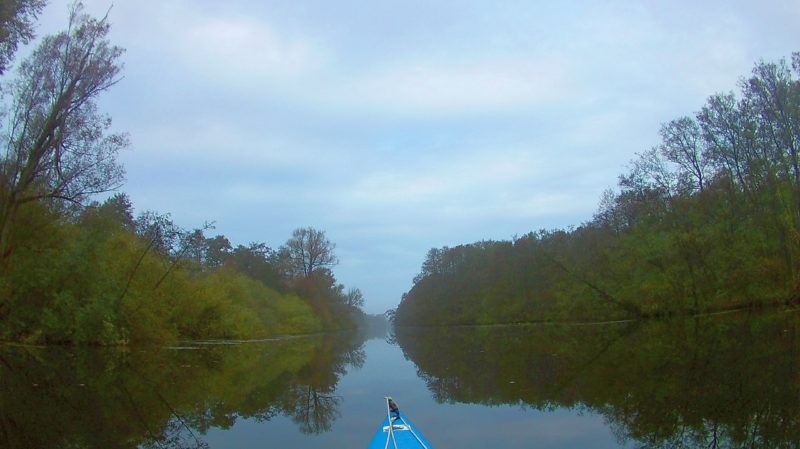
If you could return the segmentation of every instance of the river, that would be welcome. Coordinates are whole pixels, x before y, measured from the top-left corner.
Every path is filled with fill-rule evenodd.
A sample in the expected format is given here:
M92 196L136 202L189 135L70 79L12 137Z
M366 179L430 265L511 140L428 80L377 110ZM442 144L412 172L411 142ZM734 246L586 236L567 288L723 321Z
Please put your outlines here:
M193 342L170 348L83 348L0 346L0 447L9 448L358 448L365 447L385 412L383 397L390 394L436 449L505 448L800 448L800 312L747 313L743 312L689 319L585 325L547 325L398 329L394 334L377 338L359 334L338 334L255 342Z

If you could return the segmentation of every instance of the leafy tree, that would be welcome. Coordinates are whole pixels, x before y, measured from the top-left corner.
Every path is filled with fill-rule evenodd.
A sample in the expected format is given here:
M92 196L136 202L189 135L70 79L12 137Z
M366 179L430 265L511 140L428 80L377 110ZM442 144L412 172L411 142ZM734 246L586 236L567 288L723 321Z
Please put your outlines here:
M117 193L109 198L99 206L101 213L105 214L111 219L120 224L126 231L133 232L135 228L135 224L133 216L133 206L128 196L123 193Z
M710 175L710 163L705 156L706 152L701 129L695 120L689 117L681 117L661 127L660 134L663 142L660 148L661 153L665 158L679 167L679 172L677 176L681 192L690 192L703 191Z
M329 241L325 235L324 231L314 229L310 227L300 228L294 230L291 237L282 249L282 252L287 260L289 272L294 276L300 276L309 277L316 270L322 268L329 268L337 264L338 260L334 254L335 244Z
M618 190L605 191L596 214L590 222L567 230L539 231L508 242L482 242L430 250L410 291L404 295L396 312L397 324L425 324L488 323L551 320L590 320L689 314L800 301L800 158L800 53L794 53L791 70L785 61L756 64L750 77L741 81L741 95L730 93L711 95L695 117L682 117L661 126L660 143L635 157L626 173L619 177Z
M68 31L44 39L38 49L20 66L18 79L11 87L11 103L2 141L4 146L0 168L0 339L61 344L161 344L181 338L261 338L272 335L320 332L324 329L354 327L354 306L364 301L357 288L345 294L328 267L335 263L332 245L321 232L309 228L297 231L287 247L299 250L301 254L298 281L293 286L278 268L280 260L264 242L233 248L226 237L205 238L210 225L190 230L179 227L168 214L146 211L134 218L131 200L123 193L83 206L93 195L116 187L122 179L122 169L115 160L116 152L126 144L125 136L109 134L110 120L97 112L96 98L119 80L121 50L107 41L108 23L85 16L79 2L72 7Z
M752 189L752 180L748 172L748 160L751 154L748 150L752 147L750 140L753 136L752 131L753 124L748 116L740 114L738 101L733 93L726 94L716 94L710 97L698 115L698 119L702 128L704 138L708 145L708 157L716 166L720 170L724 170L730 179L737 183L739 187L747 191Z
M0 261L6 260L12 250L9 238L20 208L31 202L44 201L56 206L66 203L80 203L92 195L119 188L124 172L116 160L117 152L128 144L126 137L120 134L109 134L110 119L99 112L95 102L98 96L119 81L121 49L110 44L107 38L109 26L106 20L96 20L83 13L82 5L78 3L72 7L67 31L45 38L33 54L20 65L16 82L11 85L11 107L3 131L0 161Z
M251 277L260 281L270 287L280 291L286 291L287 280L283 278L278 267L277 259L272 249L264 243L252 242L246 246L240 244L232 251L227 261L228 264L232 264L241 272Z
M363 295L359 289L352 286L344 295L343 302L346 306L358 309L362 308L364 304L364 299Z
M2 75L12 61L19 44L27 44L34 36L33 23L46 4L46 0L5 0L0 5L0 75Z
M206 265L213 268L221 267L231 255L233 249L229 240L224 235L218 235L213 238L207 238L205 244L207 250L205 260Z

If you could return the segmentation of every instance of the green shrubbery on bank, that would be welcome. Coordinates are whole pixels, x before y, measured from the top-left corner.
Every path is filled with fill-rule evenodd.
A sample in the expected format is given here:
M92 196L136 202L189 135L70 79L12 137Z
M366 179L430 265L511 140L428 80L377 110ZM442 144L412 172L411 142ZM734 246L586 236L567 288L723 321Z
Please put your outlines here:
M181 339L258 338L272 335L308 333L354 326L358 308L344 304L342 290L328 271L324 275L329 284L319 286L315 305L309 298L303 298L292 285L301 281L286 277L282 285L270 286L264 280L246 274L236 264L232 253L220 266L209 266L206 256L208 239L185 239L172 250L162 247L137 231L133 221L119 221L122 195L69 216L60 215L45 207L25 208L25 225L16 227L20 232L13 236L15 250L0 278L0 293L2 297L0 337L17 341L81 344L160 343ZM278 263L275 254L262 253L248 255L268 267ZM198 258L190 257L183 246L193 245ZM250 251L240 246L238 253Z
M71 5L67 31L43 38L37 48L17 66L15 79L3 83L4 102L0 110L0 339L37 343L88 344L164 343L179 339L256 338L272 335L306 333L355 327L364 298L358 289L345 290L329 269L336 263L332 244L321 230L298 228L284 246L275 251L262 243L234 246L224 236L206 237L203 229L183 230L165 215L145 211L134 218L133 207L125 194L117 194L100 203L92 202L97 195L121 188L125 169L117 161L117 153L128 145L127 135L111 132L111 119L100 112L96 99L120 80L122 50L107 39L110 26L106 18L99 20L86 15L80 2ZM46 2L36 0L22 0L3 13L2 27L15 27L12 33L0 28L0 76L4 71L18 43L27 43L33 35L33 21Z
M694 117L682 117L661 126L661 143L638 156L619 180L618 190L605 193L594 219L573 229L533 232L510 241L491 241L430 250L418 276L396 311L396 322L408 325L529 322L547 320L600 320L695 313L797 301L800 296L800 69L800 53L794 53L791 67L784 61L756 64L751 76L740 81L741 94L714 94Z

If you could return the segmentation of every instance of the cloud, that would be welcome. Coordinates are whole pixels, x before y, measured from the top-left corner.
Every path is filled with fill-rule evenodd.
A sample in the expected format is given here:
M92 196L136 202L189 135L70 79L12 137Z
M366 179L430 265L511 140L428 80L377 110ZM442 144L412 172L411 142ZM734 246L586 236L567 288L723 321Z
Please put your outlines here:
M447 62L431 63L412 61L404 63L386 63L350 73L344 82L331 85L332 89L325 90L322 99L329 107L382 114L461 116L475 114L491 114L509 110L544 107L554 102L568 99L570 90L570 77L561 65L555 62L541 63L518 61L498 61L488 56L467 62Z
M187 62L198 69L197 76L220 77L224 79L233 79L263 82L268 79L296 77L307 73L318 67L324 58L323 53L318 46L305 36L294 36L278 31L267 21L235 16L221 17L196 16L188 19L183 32L179 36L179 53L185 56Z
M137 130L136 149L138 155L157 160L196 165L201 164L217 170L235 169L251 175L255 169L262 171L288 170L311 165L308 161L316 161L313 166L324 165L328 160L323 152L311 148L309 143L272 133L263 134L254 125L244 126L238 122L219 117L190 116L180 119L147 123Z
M111 13L113 42L126 48L124 80L102 100L120 129L130 131L134 148L123 155L130 180L126 188L137 207L171 212L182 225L193 226L208 218L220 221L219 231L240 242L256 240L280 245L295 226L313 225L330 231L343 255L354 267L347 276L357 287L367 283L366 295L396 299L410 281L427 248L509 236L542 227L565 226L589 219L603 188L614 184L626 161L658 142L658 124L699 109L708 94L732 89L758 59L788 57L798 39L798 1L662 3L636 1L524 3L471 2L454 6L444 2L329 2L144 0L116 4ZM52 0L41 20L41 35L64 28L68 0ZM104 15L109 0L84 0L93 15ZM384 258L391 268L372 269ZM372 282L382 276L395 276L385 282Z
M573 212L587 205L576 191L583 187L572 178L580 176L580 160L556 162L552 156L543 152L537 153L531 149L501 148L490 150L479 148L464 152L455 157L432 157L365 174L337 192L334 197L340 201L341 221L354 221L353 226L374 228L373 222L392 223L391 229L396 232L410 234L422 232L433 223L438 227L446 227L446 223L471 226L476 226L491 222L512 222ZM554 191L549 186L555 178L574 187Z
M364 205L379 205L390 204L410 207L423 203L435 203L450 198L456 198L479 185L483 188L489 188L499 180L509 181L525 172L518 166L512 166L498 154L491 158L484 154L470 154L448 162L427 160L392 169L368 173L353 184L349 200Z

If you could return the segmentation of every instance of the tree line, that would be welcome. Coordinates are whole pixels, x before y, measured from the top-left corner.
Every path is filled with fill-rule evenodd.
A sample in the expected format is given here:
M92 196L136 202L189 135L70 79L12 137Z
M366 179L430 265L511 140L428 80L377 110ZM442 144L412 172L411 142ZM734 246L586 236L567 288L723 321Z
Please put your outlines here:
M15 79L3 82L7 100L2 105L0 169L0 339L33 342L86 344L159 343L184 338L251 338L355 327L362 314L363 296L357 288L346 290L330 270L337 262L334 245L320 229L300 228L276 251L263 243L233 246L225 236L206 236L212 225L187 231L173 222L169 215L146 211L135 217L130 199L122 192L97 202L97 195L114 191L123 185L124 169L117 160L118 152L130 145L126 134L111 132L111 119L99 110L96 99L120 80L123 50L108 41L109 21L88 16L79 1L71 6L67 31L45 37L31 55L18 64ZM5 1L0 9L0 75L5 72L19 43L27 43L33 36L33 23L45 4L42 0Z
M750 75L741 79L738 92L712 94L700 110L691 116L680 117L660 126L660 143L633 158L626 173L619 176L617 189L606 191L593 218L575 228L536 231L509 241L489 241L430 250L410 291L404 294L394 317L400 324L432 324L526 322L548 320L587 320L687 314L798 301L800 289L800 85L800 53L793 53L791 61L757 62Z

